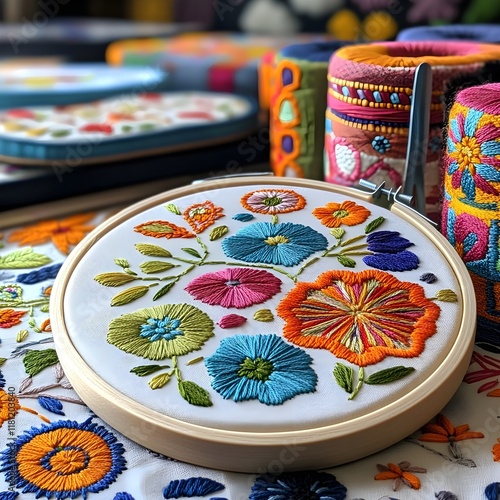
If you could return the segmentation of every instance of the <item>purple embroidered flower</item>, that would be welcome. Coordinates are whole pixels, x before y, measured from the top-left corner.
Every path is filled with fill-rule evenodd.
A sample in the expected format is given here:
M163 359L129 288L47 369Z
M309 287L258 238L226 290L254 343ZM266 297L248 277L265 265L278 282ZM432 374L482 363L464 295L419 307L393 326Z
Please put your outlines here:
M371 267L386 271L409 271L417 268L419 264L419 258L413 253L405 249L414 245L414 244L405 238L401 237L399 232L391 231L378 231L370 234L366 238L368 245L368 251L374 252L373 255L365 256L363 259L364 263Z
M248 268L228 268L223 270L204 274L194 279L186 286L185 290L196 299L211 305L219 305L226 308L235 308L239 309L262 303L271 298L281 290L282 281L268 271Z
M342 500L346 498L347 488L337 481L335 476L326 472L306 471L281 473L280 475L268 474L258 477L252 487L252 491L250 495L250 500L302 500L306 499L317 500Z

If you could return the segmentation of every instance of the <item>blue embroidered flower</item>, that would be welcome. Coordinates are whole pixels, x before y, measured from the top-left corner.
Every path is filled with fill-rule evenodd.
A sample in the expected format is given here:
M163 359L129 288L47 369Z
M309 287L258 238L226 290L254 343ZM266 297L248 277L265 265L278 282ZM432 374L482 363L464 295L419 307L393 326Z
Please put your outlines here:
M326 250L328 243L326 238L312 228L300 224L286 223L275 224L261 222L255 223L240 230L236 235L226 238L222 243L222 247L226 256L247 262L283 265L288 267L296 265L316 251Z
M202 477L193 477L191 478L171 481L163 490L163 499L175 499L183 497L205 497L205 496L225 489L224 485L211 479Z
M87 498L88 493L96 493L108 488L125 468L124 447L111 432L89 419L82 423L71 421L58 421L38 428L32 427L9 444L8 448L0 454L0 471L5 473L5 480L9 484L22 489L22 493L34 493L38 499L43 496L60 500L81 496Z
M405 249L415 244L405 238L401 237L399 232L391 231L377 231L368 235L366 239L368 245L367 250L375 254L363 257L363 261L369 266L380 270L389 271L409 271L417 268L419 264L419 258L413 253Z
M268 474L258 477L252 487L252 491L249 498L251 500L341 500L346 498L347 488L337 481L335 476L325 472L305 471L274 475Z
M212 386L225 399L232 399L237 402L256 399L267 405L279 405L299 394L312 392L316 389L317 375L311 367L312 359L305 351L286 343L277 335L239 335L222 339L220 346L214 354L205 360L208 373L213 377Z
M391 147L390 141L385 137L383 136L376 136L373 140L371 144L375 151L382 154L388 151Z

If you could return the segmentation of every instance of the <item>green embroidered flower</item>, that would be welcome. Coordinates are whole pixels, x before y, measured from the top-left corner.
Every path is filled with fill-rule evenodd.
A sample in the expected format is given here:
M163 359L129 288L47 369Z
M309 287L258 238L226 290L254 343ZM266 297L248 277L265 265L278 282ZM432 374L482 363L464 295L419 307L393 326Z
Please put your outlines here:
M199 349L213 334L214 323L204 312L193 306L186 304L168 304L149 308L142 309L129 314L125 314L111 321L108 331L107 339L109 343L126 352L152 360L159 360L184 355Z

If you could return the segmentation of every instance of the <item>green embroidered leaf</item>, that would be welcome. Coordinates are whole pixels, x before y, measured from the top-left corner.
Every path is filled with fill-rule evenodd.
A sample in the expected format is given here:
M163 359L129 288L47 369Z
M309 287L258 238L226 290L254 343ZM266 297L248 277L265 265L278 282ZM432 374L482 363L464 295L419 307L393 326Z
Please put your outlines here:
M44 350L32 350L27 353L23 360L24 367L27 374L31 376L34 376L40 372L45 368L49 366L54 365L58 362L58 357L56 351L53 349L48 349Z
M354 370L350 367L349 367L339 362L335 366L333 372L334 377L338 385L351 395L353 387Z
M173 264L167 262L159 261L148 261L143 263L139 266L142 271L147 274L161 273L170 269L177 266Z
M17 250L1 257L0 258L0 269L20 269L40 267L51 262L50 258L42 254L35 253L31 247Z
M181 215L181 211L180 210L175 204L170 203L164 206L169 211L177 215Z
M188 366L189 366L200 362L204 360L204 358L205 357L202 356L192 359L185 364Z
M144 296L148 292L149 288L148 286L137 286L125 290L117 294L112 298L111 302L111 306L119 306L127 304Z
M339 263L346 267L354 268L356 266L356 262L352 259L344 255L338 255L337 258Z
M435 299L445 302L457 302L458 300L457 294L452 290L448 289L442 289L444 290L439 290L436 294Z
M198 252L198 251L193 248L187 247L189 248L182 248L182 250L190 255L201 259L201 255Z
M256 311L253 317L254 320L264 322L271 322L274 320L274 316L270 309L262 309L257 311Z
M94 280L104 286L113 287L117 287L131 282L136 280L137 278L129 274L117 272L112 272L110 273L103 273L98 275L94 277Z
M171 226L166 223L158 222L152 222L152 223L141 225L141 229L144 231L149 231L147 232L153 233L170 234L174 232L174 231Z
M214 241L219 239L228 233L229 228L225 225L221 226L219 226L212 229L209 235L209 237L210 241Z
M272 217L272 224L276 225L277 223L278 225L278 217L275 213Z
M16 342L20 343L25 341L27 338L29 334L29 331L24 329L19 331L16 337Z
M405 377L416 370L412 367L396 366L396 367L385 369L377 372L369 376L365 381L365 383L373 385L385 384L399 380Z
M114 261L117 265L123 268L129 268L130 266L130 264L128 260L119 258L115 258Z
M122 132L128 133L129 132L134 128L130 125L123 125L121 128Z
M164 286L154 295L153 300L156 300L160 298L170 291L170 290L175 284L178 280L177 278L176 280Z
M382 215L369 223L365 228L365 234L368 234L378 228L385 220L385 219Z
M135 247L141 254L149 256L160 257L172 257L172 254L167 250L159 246L151 244L144 244L136 244Z
M171 375L167 373L163 374L161 374L154 377L148 382L148 384L152 390L158 389L166 385L169 381L171 377Z
M332 228L329 233L337 239L341 239L345 233L345 230L342 228Z
M4 366L2 365L6 362L7 358L0 358L0 366Z
M140 365L142 366L138 366L131 369L130 372L135 374L140 377L146 376L151 374L162 369L168 369L169 367L170 366L160 365Z
M198 406L209 407L213 404L210 398L210 394L204 389L195 383L194 382L182 380L178 382L178 389L180 394L185 400L191 404Z
M40 311L44 313L48 313L50 309L50 308L49 304L45 304L40 307Z

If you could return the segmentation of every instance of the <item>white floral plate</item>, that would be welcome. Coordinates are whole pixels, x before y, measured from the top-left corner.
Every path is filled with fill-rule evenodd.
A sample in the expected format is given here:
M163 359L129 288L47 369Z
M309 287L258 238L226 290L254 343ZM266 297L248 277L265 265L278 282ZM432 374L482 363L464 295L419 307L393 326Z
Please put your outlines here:
M419 428L439 412L457 390L471 357L476 315L472 284L462 261L441 234L405 207L393 206L391 211L374 205L367 194L314 181L259 177L212 181L173 190L130 207L97 228L70 255L57 277L51 300L52 322L57 351L69 379L88 406L117 430L152 450L197 465L243 472L260 472L278 466L285 469L324 468L357 459L393 444Z

